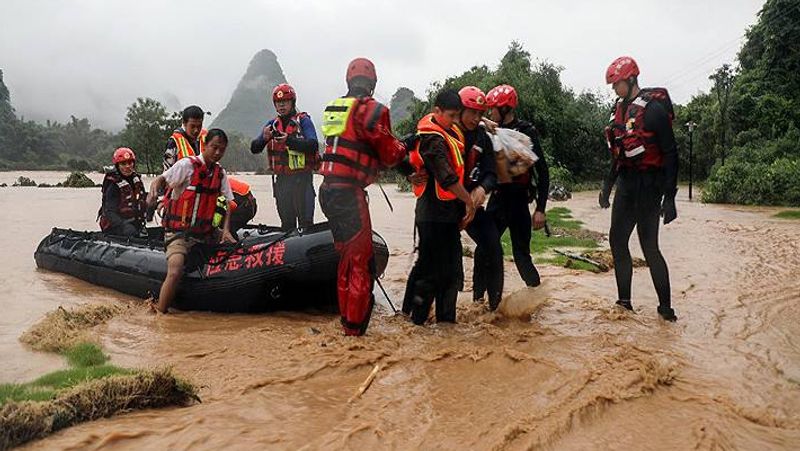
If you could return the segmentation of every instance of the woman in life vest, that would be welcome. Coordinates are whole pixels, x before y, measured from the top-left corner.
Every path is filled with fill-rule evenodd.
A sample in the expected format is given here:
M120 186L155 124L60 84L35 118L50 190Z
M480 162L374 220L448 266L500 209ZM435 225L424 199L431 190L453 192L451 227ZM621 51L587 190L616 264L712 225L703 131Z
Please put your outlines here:
M236 241L230 232L230 218L226 215L221 233L212 225L218 197L222 194L228 203L227 207L228 211L233 197L226 173L218 163L226 151L228 140L227 135L221 129L211 129L208 133L206 143L201 154L181 159L152 182L150 194L147 199L149 207L155 206L159 190L166 188L164 211L162 224L164 228L167 265L167 275L159 293L158 304L152 307L165 314L176 292L183 273L186 258L191 248L197 243L214 241L232 243Z
M126 147L122 147L115 150L112 159L114 166L114 170L106 174L102 186L102 205L98 213L101 230L107 234L123 236L146 236L145 222L147 194L140 175L135 171L136 159L134 151Z
M640 88L638 84L639 67L633 58L625 56L615 59L606 71L606 83L611 84L618 97L606 131L607 142L612 155L611 169L598 199L601 208L608 208L612 186L616 183L616 192L613 202L609 238L618 290L617 306L633 311L631 300L632 263L629 247L630 237L635 227L659 299L658 314L667 321L676 321L677 317L671 306L670 284L667 264L659 248L658 238L660 214L666 226L677 217L675 202L678 164L677 148L672 127L673 110L668 94L665 88Z
M281 228L286 231L298 228L305 228L313 225L316 196L313 185L313 172L319 169L319 146L314 125L309 115L304 112L296 112L296 93L293 87L285 83L275 86L272 95L272 101L279 116L268 121L259 136L251 142L251 152L257 154L267 149L268 164L274 174L273 193L281 223Z

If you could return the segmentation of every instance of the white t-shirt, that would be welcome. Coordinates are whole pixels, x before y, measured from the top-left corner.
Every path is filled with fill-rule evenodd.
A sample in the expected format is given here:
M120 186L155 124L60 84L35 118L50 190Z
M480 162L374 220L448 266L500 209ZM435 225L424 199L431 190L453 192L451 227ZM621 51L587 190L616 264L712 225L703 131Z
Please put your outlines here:
M181 159L163 173L163 175L167 183L172 189L171 199L178 199L190 182L194 171L194 166L189 156ZM233 201L233 195L225 170L222 168L221 185L221 192L225 197L227 201ZM197 156L205 163L202 154Z

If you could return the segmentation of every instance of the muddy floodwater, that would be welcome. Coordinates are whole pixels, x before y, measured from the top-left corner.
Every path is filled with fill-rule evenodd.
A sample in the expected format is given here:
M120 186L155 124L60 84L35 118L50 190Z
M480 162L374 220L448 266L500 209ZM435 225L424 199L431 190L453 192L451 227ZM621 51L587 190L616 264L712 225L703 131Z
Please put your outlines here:
M200 387L201 405L136 412L76 426L26 446L30 449L547 449L570 450L605 449L746 449L800 449L800 222L772 219L775 209L692 204L680 190L677 222L661 230L662 249L669 264L678 323L665 323L656 316L656 298L646 267L634 270L634 316L612 308L616 292L613 273L595 274L551 266L541 267L543 286L525 289L512 263L506 265L506 299L496 315L471 302L471 293L460 294L457 325L415 327L383 306L375 312L368 335L360 339L341 337L337 316L294 312L259 315L232 315L189 312L153 317L139 307L95 330L114 364L135 367L168 365ZM35 269L34 248L53 226L95 230L100 189L0 188L1 234L0 289L0 382L21 381L64 366L61 357L30 351L17 341L20 334L50 310L82 303L136 303L134 298L60 274ZM388 241L391 255L383 284L398 305L412 261L413 196L386 187L396 210L391 214L377 188L370 190L374 228ZM606 232L610 214L596 206L596 193L580 193L564 204L590 229ZM243 176L253 186L259 202L258 222L277 224L267 176ZM0 173L0 181L9 184L21 174L47 184L65 180L66 173ZM360 398L350 399L377 364L379 369L372 385ZM641 255L634 235L631 242L634 255Z

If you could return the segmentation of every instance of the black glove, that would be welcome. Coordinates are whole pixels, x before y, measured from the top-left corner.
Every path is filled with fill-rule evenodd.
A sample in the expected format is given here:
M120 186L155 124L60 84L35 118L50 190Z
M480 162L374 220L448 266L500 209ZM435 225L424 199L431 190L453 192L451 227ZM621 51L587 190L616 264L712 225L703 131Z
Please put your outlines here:
M601 208L605 209L610 207L610 200L609 202L611 191L611 186L607 184L604 184L599 194L598 204Z
M665 195L662 204L661 213L663 217L663 222L665 226L670 223L677 218L677 212L675 202L675 197L677 190L676 188L674 191Z

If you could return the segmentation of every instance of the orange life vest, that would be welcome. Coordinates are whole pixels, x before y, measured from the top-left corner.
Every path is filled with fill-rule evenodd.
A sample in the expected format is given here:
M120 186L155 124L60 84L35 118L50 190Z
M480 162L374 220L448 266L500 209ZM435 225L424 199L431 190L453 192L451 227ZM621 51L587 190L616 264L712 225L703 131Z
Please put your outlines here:
M177 232L184 232L198 236L205 236L213 230L212 224L218 197L221 192L223 170L220 165L215 162L210 168L197 156L190 156L194 169L189 184L177 199L173 199L169 189L166 196L165 211L162 223L166 231Z
M175 141L177 146L176 157L176 161L186 157L196 156L197 154L187 138L180 130L175 130L171 136ZM202 129L198 137L199 147L199 153L202 153L205 145L206 136L208 132L206 129Z
M459 179L459 183L463 184L464 180L465 167L463 158L464 144L464 138L463 134L458 127L453 127L448 130L444 129L433 120L434 115L431 113L422 118L417 125L417 133L420 135L432 134L440 136L448 145L448 160ZM418 171L422 170L424 166L423 158L419 150L421 140L417 143L409 155L409 163ZM437 198L444 201L451 201L457 198L455 194L441 187L437 181L435 181L435 188ZM411 186L416 197L421 197L427 187L427 183L415 184Z

